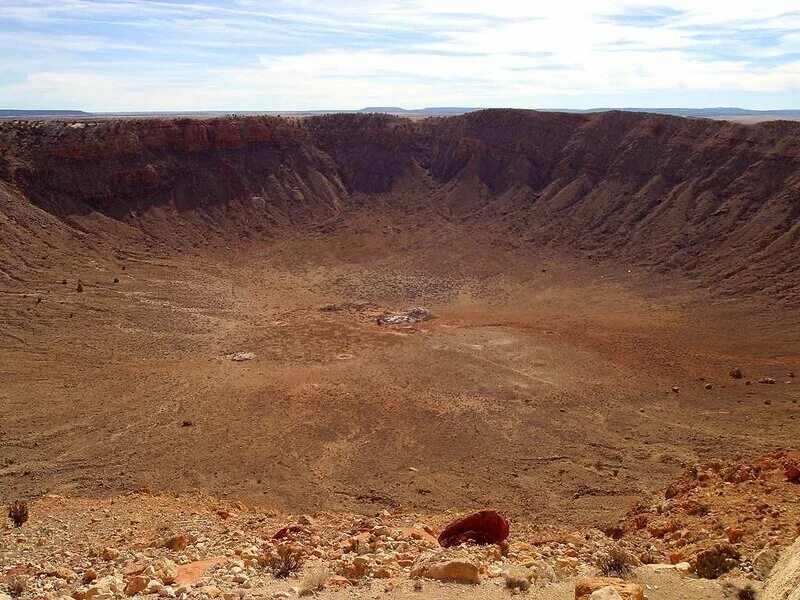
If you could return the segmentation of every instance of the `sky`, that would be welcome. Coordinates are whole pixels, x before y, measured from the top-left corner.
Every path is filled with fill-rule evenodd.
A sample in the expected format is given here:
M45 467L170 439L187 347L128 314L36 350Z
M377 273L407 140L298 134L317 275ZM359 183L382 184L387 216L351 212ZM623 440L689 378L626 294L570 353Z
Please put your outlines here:
M545 1L467 0L0 0L0 108L106 111L274 110L355 109L370 106L430 107L434 106L545 108L734 106L761 109L800 108L800 3L796 0L672 0L668 2L553 0Z

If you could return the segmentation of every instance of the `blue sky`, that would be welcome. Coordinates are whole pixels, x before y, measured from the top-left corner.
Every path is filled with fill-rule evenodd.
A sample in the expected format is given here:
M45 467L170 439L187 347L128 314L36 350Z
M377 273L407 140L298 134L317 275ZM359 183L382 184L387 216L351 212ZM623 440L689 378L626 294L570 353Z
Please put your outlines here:
M76 108L99 111L148 110L269 110L352 109L367 106L489 106L586 108L611 106L678 107L735 106L750 108L800 108L800 6L796 0L763 0L746 3L735 0L676 0L660 2L563 0L559 2L438 0L423 1L343 0L0 0L0 108Z

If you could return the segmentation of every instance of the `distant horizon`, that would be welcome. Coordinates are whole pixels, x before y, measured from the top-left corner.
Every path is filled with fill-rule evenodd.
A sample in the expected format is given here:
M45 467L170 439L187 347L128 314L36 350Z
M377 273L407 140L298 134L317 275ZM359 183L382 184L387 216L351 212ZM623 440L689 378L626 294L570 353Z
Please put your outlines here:
M631 112L648 112L672 114L689 113L704 113L716 115L755 114L785 114L800 113L800 108L757 109L734 106L621 106L601 106L586 108L548 107L488 106L428 106L417 108L407 108L399 106L388 105L386 106L367 106L355 109L330 109L322 108L275 110L200 109L184 110L87 110L80 108L0 108L0 116L11 113L53 115L61 114L88 115L188 114L247 113L363 113L367 112L384 113L400 112L405 113L430 113L434 112L455 113L477 112L483 110L530 110L544 112L586 113L616 111Z

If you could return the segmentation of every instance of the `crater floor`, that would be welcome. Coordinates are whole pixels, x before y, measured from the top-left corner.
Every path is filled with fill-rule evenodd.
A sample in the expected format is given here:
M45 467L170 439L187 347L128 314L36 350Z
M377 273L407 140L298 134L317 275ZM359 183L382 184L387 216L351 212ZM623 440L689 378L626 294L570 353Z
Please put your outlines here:
M401 221L378 211L338 221L325 233L276 234L272 240L170 255L68 261L52 281L11 287L0 296L2 346L0 353L0 497L33 497L41 494L108 495L145 488L157 493L196 491L295 512L322 510L365 512L401 508L427 513L493 507L523 521L580 526L613 522L648 492L674 478L688 464L715 457L756 456L800 439L800 383L787 375L800 370L800 322L745 299L721 301L685 281L591 258L544 250L522 250L475 228L426 213ZM435 318L402 325L377 324L376 316L416 307L428 309ZM229 354L252 353L252 360L231 361ZM727 374L736 365L745 372L742 380ZM758 384L761 377L774 377L775 384Z

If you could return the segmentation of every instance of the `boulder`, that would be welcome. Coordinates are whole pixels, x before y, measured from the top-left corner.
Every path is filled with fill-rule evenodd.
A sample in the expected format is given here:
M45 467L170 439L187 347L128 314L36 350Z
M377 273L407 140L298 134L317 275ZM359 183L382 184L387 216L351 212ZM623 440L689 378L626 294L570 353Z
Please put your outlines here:
M595 591L590 595L589 600L623 600L622 598L615 588L611 586L606 587L602 588Z
M170 585L176 582L178 577L179 569L178 565L169 559L164 557L163 557L153 564L156 576L163 584Z
M199 593L209 598L218 598L222 596L222 592L221 592L220 588L214 585L208 585L200 588Z
M149 577L142 575L137 575L129 580L124 589L125 594L128 596L133 596L144 591L148 586L150 579Z
M708 579L715 579L737 566L740 554L736 547L727 541L717 540L713 540L696 545L686 559L690 564L694 573L700 577Z
M278 530L271 538L277 540L298 535L311 535L311 531L304 526L299 524L289 524Z
M70 583L75 582L78 578L77 574L71 569L67 567L63 566L59 566L52 569L49 573L49 575L56 578L61 579Z
M583 578L576 583L574 596L575 600L597 600L593 593L610 588L614 591L621 600L644 600L644 591L639 585L617 578L598 577L596 578ZM607 595L598 597L606 600L610 600L616 597ZM611 592L605 592L606 595Z
M423 542L428 545L434 545L438 543L437 539L429 533L423 529L414 527L415 528L401 528L399 531L399 535L398 539L409 541L418 541Z
M98 580L81 594L82 600L90 600L96 597L112 597L123 591L123 583L121 579L111 576L107 576Z
M169 538L164 541L163 546L171 550L176 552L180 552L184 551L193 540L190 535L180 534Z
M509 534L509 525L507 520L494 510L483 510L454 521L443 530L438 539L441 546L447 548L465 543L484 544L498 544L507 538Z
M105 547L102 552L101 555L103 559L109 561L113 561L120 557L120 551L114 548L110 547Z
M427 578L445 582L480 583L480 566L475 559L464 552L443 552L439 550L423 553L415 562L411 569L410 576L414 578Z

